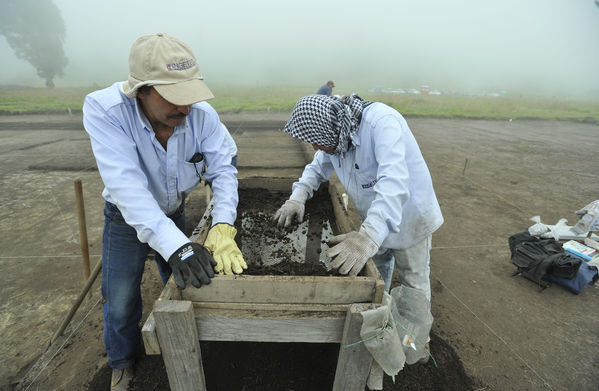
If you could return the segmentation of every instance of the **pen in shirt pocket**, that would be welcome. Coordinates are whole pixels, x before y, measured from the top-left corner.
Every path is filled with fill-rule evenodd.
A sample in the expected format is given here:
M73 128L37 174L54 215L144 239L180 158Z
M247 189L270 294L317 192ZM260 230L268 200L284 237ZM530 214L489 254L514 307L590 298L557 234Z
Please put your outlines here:
M197 152L191 157L191 159L187 162L193 163L196 171L196 175L200 178L201 178L201 174L198 170L197 167L197 163L201 163L203 160L203 156L201 153Z

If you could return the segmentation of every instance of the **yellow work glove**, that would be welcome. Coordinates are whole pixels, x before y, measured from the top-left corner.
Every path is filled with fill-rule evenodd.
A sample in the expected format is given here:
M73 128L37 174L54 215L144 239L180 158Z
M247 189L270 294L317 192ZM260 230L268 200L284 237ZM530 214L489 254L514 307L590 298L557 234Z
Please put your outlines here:
M229 275L234 274L241 274L243 269L247 269L247 265L234 239L237 232L233 226L223 223L219 223L212 227L209 232L205 241L204 245L212 254L217 264L214 269L218 273Z

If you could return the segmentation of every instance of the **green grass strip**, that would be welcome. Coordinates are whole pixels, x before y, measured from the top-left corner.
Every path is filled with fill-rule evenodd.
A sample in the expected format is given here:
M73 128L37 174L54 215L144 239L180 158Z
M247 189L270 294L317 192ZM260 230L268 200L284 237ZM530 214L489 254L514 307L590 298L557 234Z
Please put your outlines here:
M385 103L395 108L407 117L486 119L496 120L513 119L531 119L566 120L599 124L599 102L515 97L483 97L448 95L376 94L365 92L360 94L363 98ZM85 95L98 88L91 87L46 89L38 88L0 87L0 114L49 114L64 113L68 110L80 113ZM216 97L209 102L219 112L265 111L269 110L280 111L290 111L300 97L315 92L311 89L283 86L242 87L228 86L215 86L211 88Z

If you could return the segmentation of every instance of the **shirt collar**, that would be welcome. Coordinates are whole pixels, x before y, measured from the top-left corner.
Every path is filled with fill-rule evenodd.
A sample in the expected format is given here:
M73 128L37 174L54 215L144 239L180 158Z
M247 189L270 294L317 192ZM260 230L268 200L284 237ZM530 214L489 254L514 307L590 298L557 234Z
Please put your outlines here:
M135 108L138 119L144 126L144 127L149 133L152 129L152 127L149 120L144 113L142 109L138 99L136 98L132 98L135 99Z
M135 108L137 116L139 120L144 126L147 132L154 133L153 129L149 120L143 111L140 104L138 99L134 97L135 101ZM173 135L174 134L183 132L188 128L189 114L185 121L182 125L175 127Z
M361 130L358 130L358 132L356 132L352 135L351 136L351 144L355 147L359 146L360 144L360 134Z

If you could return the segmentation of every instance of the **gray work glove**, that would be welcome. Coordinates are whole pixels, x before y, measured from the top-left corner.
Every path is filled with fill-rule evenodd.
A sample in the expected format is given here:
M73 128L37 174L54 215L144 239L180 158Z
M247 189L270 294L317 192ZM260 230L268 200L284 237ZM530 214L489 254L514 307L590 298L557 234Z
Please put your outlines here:
M275 214L272 220L274 222L276 222L278 227L288 227L292 223L293 219L297 216L297 221L302 222L304 217L305 207L305 203L301 201L297 200L293 200L289 199L283 205Z
M324 252L329 257L336 257L332 262L332 266L339 269L339 274L349 274L355 277L362 270L367 260L373 256L378 252L379 246L370 238L366 232L361 232L353 231L348 233L335 236L328 240L330 244L337 244Z

